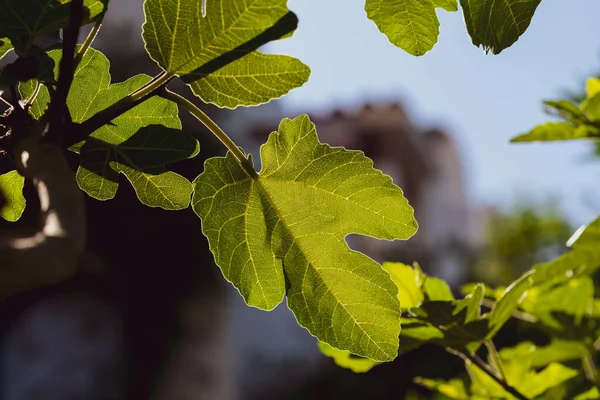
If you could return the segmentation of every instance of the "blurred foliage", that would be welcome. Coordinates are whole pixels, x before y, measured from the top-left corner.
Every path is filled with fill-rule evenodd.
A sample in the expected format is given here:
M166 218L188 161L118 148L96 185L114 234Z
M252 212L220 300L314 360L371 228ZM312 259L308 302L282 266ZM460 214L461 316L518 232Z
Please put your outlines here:
M472 281L482 281L494 286L507 284L513 281L530 269L532 265L552 260L567 250L566 242L574 230L555 205L550 203L537 205L518 204L515 208L509 211L497 212L492 216L488 224L485 243L474 266Z

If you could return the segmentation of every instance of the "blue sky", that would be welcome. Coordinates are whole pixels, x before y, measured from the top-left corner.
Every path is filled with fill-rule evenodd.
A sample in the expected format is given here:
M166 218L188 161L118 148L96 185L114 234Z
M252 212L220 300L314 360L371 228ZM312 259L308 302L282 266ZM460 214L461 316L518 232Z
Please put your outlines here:
M537 200L556 198L574 223L586 223L600 213L600 190L596 189L600 176L600 162L590 163L587 157L591 148L588 143L532 144L508 144L509 138L549 119L542 111L541 100L561 96L564 90L580 88L586 77L600 70L600 28L598 24L600 0L543 0L528 30L515 45L496 56L486 55L470 43L461 13L438 12L441 20L440 40L433 51L420 58L412 57L390 44L366 16L362 0L289 0L289 7L299 15L300 27L292 38L269 45L269 51L293 55L312 67L312 76L308 83L287 96L283 103L289 117L301 112L325 112L337 107L359 107L364 101L379 102L401 100L418 124L445 127L456 140L461 151L469 199L476 204L487 203L508 206L521 196L531 196Z

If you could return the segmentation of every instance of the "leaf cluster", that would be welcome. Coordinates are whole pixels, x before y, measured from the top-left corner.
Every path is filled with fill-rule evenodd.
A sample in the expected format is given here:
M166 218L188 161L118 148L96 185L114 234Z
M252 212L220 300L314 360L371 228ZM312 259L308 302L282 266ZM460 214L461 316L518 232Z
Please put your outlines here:
M260 150L262 170L256 172L252 159L193 102L200 101L226 108L260 105L284 95L307 82L311 69L293 57L260 52L262 45L292 35L299 21L283 0L145 0L143 36L147 53L162 70L155 77L139 74L123 82L111 82L109 60L92 46L109 4L108 0L0 0L0 58L13 52L14 60L0 70L0 97L8 107L0 117L0 155L14 167L0 175L0 216L9 221L17 221L27 204L21 192L25 181L19 162L28 143L49 143L79 155L80 163L75 178L80 189L92 197L104 201L113 199L124 175L144 205L172 210L193 207L222 275L236 287L248 305L270 311L285 299L300 324L319 339L321 349L342 365L360 373L427 343L434 343L463 358L472 381L468 389L461 381L440 382L422 379L418 382L454 398L525 398L542 396L580 373L562 363L577 358L589 363L598 333L596 326L600 308L591 276L600 264L597 221L583 230L568 253L549 264L536 265L506 289L492 290L481 284L470 285L463 298L455 298L445 281L425 275L419 268L391 262L381 266L367 256L348 247L344 237L352 233L388 240L407 240L418 230L414 214L402 191L362 153L320 143L315 127L307 115L284 120ZM440 24L435 10L458 11L458 0L365 0L365 11L391 42L414 55L426 54L437 41ZM496 54L514 43L526 31L541 0L460 0L460 5L472 43ZM589 80L587 98L579 105L563 101L546 102L566 120L537 128L515 141L591 138L598 136L600 80ZM196 156L201 149L198 140L180 129L179 111L189 112L228 148L227 156L209 159L192 182L168 169L171 164ZM491 341L510 317L525 316L553 334L553 343L541 349L526 343L497 353ZM179 78L194 92L193 101L169 90L168 84ZM87 38L77 46L80 26L94 24ZM53 45L45 46L42 37L60 37L64 38ZM487 348L487 364L478 354Z

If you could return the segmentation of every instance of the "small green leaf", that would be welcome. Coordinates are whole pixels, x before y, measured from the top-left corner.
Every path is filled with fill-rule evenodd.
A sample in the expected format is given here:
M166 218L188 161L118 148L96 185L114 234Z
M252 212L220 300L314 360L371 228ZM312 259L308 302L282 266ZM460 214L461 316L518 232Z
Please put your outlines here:
M463 381L459 379L452 379L448 381L429 379L419 377L415 378L415 383L437 392L451 399L458 400L469 400L470 398Z
M446 282L438 278L432 277L427 276L424 281L423 287L424 293L428 301L450 301L454 300L454 298L450 288Z
M477 284L471 293L467 295L464 299L458 300L456 303L455 313L460 313L462 309L466 309L465 322L468 322L480 319L480 314L481 306L484 295L484 284Z
M4 200L4 204L0 204L0 217L10 222L14 222L18 220L24 211L26 205L26 201L22 192L24 185L24 177L14 170L7 173L0 175L0 192Z
M547 141L572 140L577 139L600 138L600 129L590 125L583 125L575 126L568 122L549 122L538 126L529 132L518 136L512 139L511 142L524 142Z
M420 306L424 299L423 293L421 289L422 282L420 281L421 277L417 271L411 267L401 263L384 262L383 269L387 271L398 288L398 299L402 309L408 309Z
M16 37L27 35L33 38L41 35L58 31L60 29L67 27L69 21L70 11L70 0L38 0L34 1L12 0L0 0L0 10L2 10L2 14L0 14L0 37ZM91 22L101 14L105 9L108 0L84 0L83 4L84 10L83 24Z
M319 341L319 350L325 355L332 358L337 365L341 367L350 369L356 373L362 373L367 372L375 366L379 364L379 362L366 358L353 355L350 352L337 349Z
M508 320L514 311L516 311L526 292L531 286L533 282L532 275L534 276L534 272L529 272L510 285L499 300L495 304L488 316L490 331L487 337L489 339L493 338L494 336Z
M439 22L436 12L436 7L444 8L448 11L456 11L457 3L453 0L407 0L399 1L377 0L366 0L365 9L367 15L388 38L392 44L415 56L422 56L433 48L437 41L439 34Z
M293 120L283 119L278 131L271 134L267 143L261 147L262 171L256 176L250 176L230 152L227 156L209 159L205 164L205 170L194 182L193 208L202 220L202 227L216 260L226 279L233 283L248 304L264 309L272 309L287 295L289 309L293 311L299 323L320 340L336 348L378 361L390 361L397 355L400 314L396 286L380 265L361 253L350 250L344 238L347 234L354 233L385 239L407 239L415 233L417 226L413 213L401 190L393 184L391 178L374 169L371 161L361 152L335 148L319 143L314 125L305 114Z
M117 191L119 173L123 173L132 184L141 202L149 206L167 209L182 209L188 207L192 190L191 184L186 178L164 169L165 165L194 156L198 153L198 142L182 131L176 103L158 97L154 97L142 103L93 133L87 141L73 146L72 150L82 153L82 163L76 175L79 186L90 196L99 200L113 199ZM90 48L79 64L67 101L73 122L80 123L128 95L151 80L148 75L137 75L121 83L111 84L108 59L99 51ZM30 109L30 113L36 118L40 118L46 110L50 98L47 88L43 87ZM34 83L30 81L19 87L23 97L27 97L34 91ZM57 76L61 50L53 50L47 54L57 62L54 71Z
M470 0L460 0L468 32L475 46L482 46L486 52L490 51L495 55L515 43L528 27L535 12L541 0L514 0L492 1Z
M148 53L166 72L183 77L191 87L194 93L205 101L223 107L234 108L240 105L258 105L282 96L305 83L310 74L309 68L292 57L262 54L255 50L261 45L286 35L296 29L297 19L288 9L285 0L209 0L207 17L201 16L202 0L147 0L144 7L146 19L143 29L143 36ZM181 21L185 21L185 29L181 28Z

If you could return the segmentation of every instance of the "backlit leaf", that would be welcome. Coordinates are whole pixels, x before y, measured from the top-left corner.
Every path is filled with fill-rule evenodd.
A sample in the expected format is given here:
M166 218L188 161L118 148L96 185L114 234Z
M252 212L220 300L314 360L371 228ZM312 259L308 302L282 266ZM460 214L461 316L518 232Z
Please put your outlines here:
M10 222L16 222L21 216L27 204L22 192L24 184L24 177L14 170L7 173L0 175L0 194L4 202L5 203L0 202L0 217Z
M466 311L465 322L468 322L476 320L480 318L480 314L481 306L484 295L484 286L481 284L476 285L472 292L463 299L456 301L457 307L456 305L455 313L459 313L463 308L467 310Z
M511 142L551 141L583 139L600 137L600 129L594 126L586 125L575 126L568 122L549 122L538 126L529 132L518 136L512 139Z
M447 11L452 12L453 12L458 10L458 0L433 0L433 2L436 8L441 8Z
M518 40L528 27L535 12L541 0L504 0L500 1L486 0L460 0L467 29L474 45L483 47L486 52L490 51L494 54L498 54Z
M286 35L296 29L297 17L287 9L286 0L207 0L207 16L202 16L202 0L147 0L144 7L146 19L143 29L143 36L148 54L168 73L180 76L190 85L194 93L205 101L224 107L234 108L240 105L257 105L282 96L306 82L310 74L309 68L297 60L287 56L268 55L259 53L256 49L261 45Z
M438 278L428 276L425 278L423 286L424 293L429 301L450 301L454 300L452 293L450 288L446 282Z
M367 15L388 38L390 42L412 55L419 56L423 55L433 48L438 39L440 23L436 14L436 6L454 12L457 8L456 1L448 0L405 0L399 1L377 0L366 0L365 9Z
M402 309L408 309L420 306L423 301L424 297L421 287L422 284L420 274L411 267L400 263L385 262L382 267L387 271L398 288L398 299Z
M310 75L310 69L297 59L288 56L280 55L263 54L258 52L253 52L207 76L198 78L195 74L187 75L184 80L190 83L193 92L207 103L212 103L220 107L234 108L240 105L246 106L262 104L286 94L292 89L303 85L308 79Z
M209 241L210 248L226 279L232 282L249 305L271 310L287 295L289 309L293 311L300 325L305 327L320 340L336 348L378 361L392 360L397 355L400 313L397 295L398 289L380 265L361 253L349 249L344 239L347 234L354 233L390 240L408 238L415 233L417 226L412 210L399 188L392 184L391 178L374 169L371 161L361 152L335 148L319 143L314 126L305 115L292 120L283 120L278 131L271 134L267 143L261 147L262 172L252 177L229 152L226 157L211 158L205 164L205 170L194 182L193 208L202 220L202 228Z
M533 282L532 277L533 273L527 273L508 287L502 296L495 304L493 308L488 315L490 330L487 338L492 338L508 320L514 311L516 311L526 292L531 286Z
M94 132L86 142L75 145L72 149L82 153L82 163L76 174L78 185L90 196L100 200L108 200L115 196L118 186L118 174L123 173L132 184L141 202L149 206L167 209L180 209L188 207L192 190L191 183L182 176L164 169L165 165L196 155L198 151L198 142L187 134L182 132L176 104L158 96L146 101ZM67 101L73 122L82 122L126 96L150 81L150 77L146 75L137 75L121 83L111 84L108 59L99 51L90 48L79 65ZM50 93L43 87L29 111L38 119L46 111ZM33 82L28 82L20 87L23 97L29 96L34 87ZM48 54L59 63L61 50L53 50ZM55 74L59 71L56 65Z

